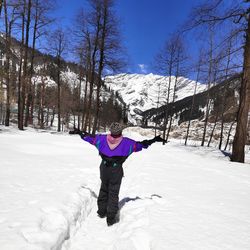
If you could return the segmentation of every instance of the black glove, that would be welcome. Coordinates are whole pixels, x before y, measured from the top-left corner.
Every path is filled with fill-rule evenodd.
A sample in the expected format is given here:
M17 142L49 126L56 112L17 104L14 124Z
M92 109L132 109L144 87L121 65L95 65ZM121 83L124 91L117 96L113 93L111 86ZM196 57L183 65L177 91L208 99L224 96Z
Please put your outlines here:
M83 139L87 134L87 132L82 131L76 128L75 127L73 131L69 131L69 134L76 134L81 135L79 136Z
M152 144L148 141L150 140L144 140L138 143L142 144L144 146L148 146Z
M162 138L161 137L159 134L158 136L156 136L153 140L156 142L165 142L167 141Z
M166 142L166 140L164 140L164 139L159 136L161 135L159 135L150 140L144 140L140 142L143 146L148 146L156 142Z

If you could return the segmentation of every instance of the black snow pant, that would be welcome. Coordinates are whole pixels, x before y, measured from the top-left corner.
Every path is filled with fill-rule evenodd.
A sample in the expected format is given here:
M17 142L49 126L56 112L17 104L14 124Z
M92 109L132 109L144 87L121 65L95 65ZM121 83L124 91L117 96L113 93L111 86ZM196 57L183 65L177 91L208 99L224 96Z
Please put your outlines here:
M98 211L96 212L100 215L107 215L108 218L114 218L116 215L118 211L119 193L121 183L123 175L123 171L122 164L116 164L108 162L107 162L103 160L101 163L100 168L100 177L102 182L101 185L99 195L97 201L98 207Z

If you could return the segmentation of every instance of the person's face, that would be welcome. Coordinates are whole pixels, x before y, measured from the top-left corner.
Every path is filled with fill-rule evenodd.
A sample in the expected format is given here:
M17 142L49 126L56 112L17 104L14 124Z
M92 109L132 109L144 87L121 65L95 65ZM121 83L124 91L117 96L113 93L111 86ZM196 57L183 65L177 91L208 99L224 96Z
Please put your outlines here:
M110 135L114 138L117 138L121 136L121 134L117 135L112 135L112 134Z

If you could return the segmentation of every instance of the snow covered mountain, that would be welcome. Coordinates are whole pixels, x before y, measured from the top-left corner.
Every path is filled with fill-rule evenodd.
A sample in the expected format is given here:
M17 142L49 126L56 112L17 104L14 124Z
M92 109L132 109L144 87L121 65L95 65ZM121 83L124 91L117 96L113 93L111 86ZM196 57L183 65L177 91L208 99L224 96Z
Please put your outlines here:
M129 110L128 116L129 122L139 125L141 122L141 117L140 115L142 112L152 108L156 108L166 104L167 100L169 77L165 76L155 75L151 73L146 75L142 74L120 74L112 76L107 76L105 79L105 84L111 89L119 93L119 94L127 105ZM177 84L175 96L174 101L181 100L182 99L193 94L196 82L180 76L177 80ZM173 95L176 78L172 76L171 78L170 98L171 103L173 100ZM206 90L206 85L198 83L196 92L199 93Z

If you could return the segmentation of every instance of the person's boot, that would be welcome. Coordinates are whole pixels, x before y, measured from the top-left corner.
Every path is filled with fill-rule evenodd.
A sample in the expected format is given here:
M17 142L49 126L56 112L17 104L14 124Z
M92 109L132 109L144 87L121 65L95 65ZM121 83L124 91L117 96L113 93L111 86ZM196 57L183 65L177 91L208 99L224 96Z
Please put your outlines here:
M112 226L114 224L119 222L120 220L120 211L119 211L115 214L117 215L109 215L108 213L107 218L107 224L108 226Z
M117 222L116 217L107 217L107 225L110 226L111 226Z
M106 212L102 212L98 210L97 213L100 218L105 218L107 216Z

